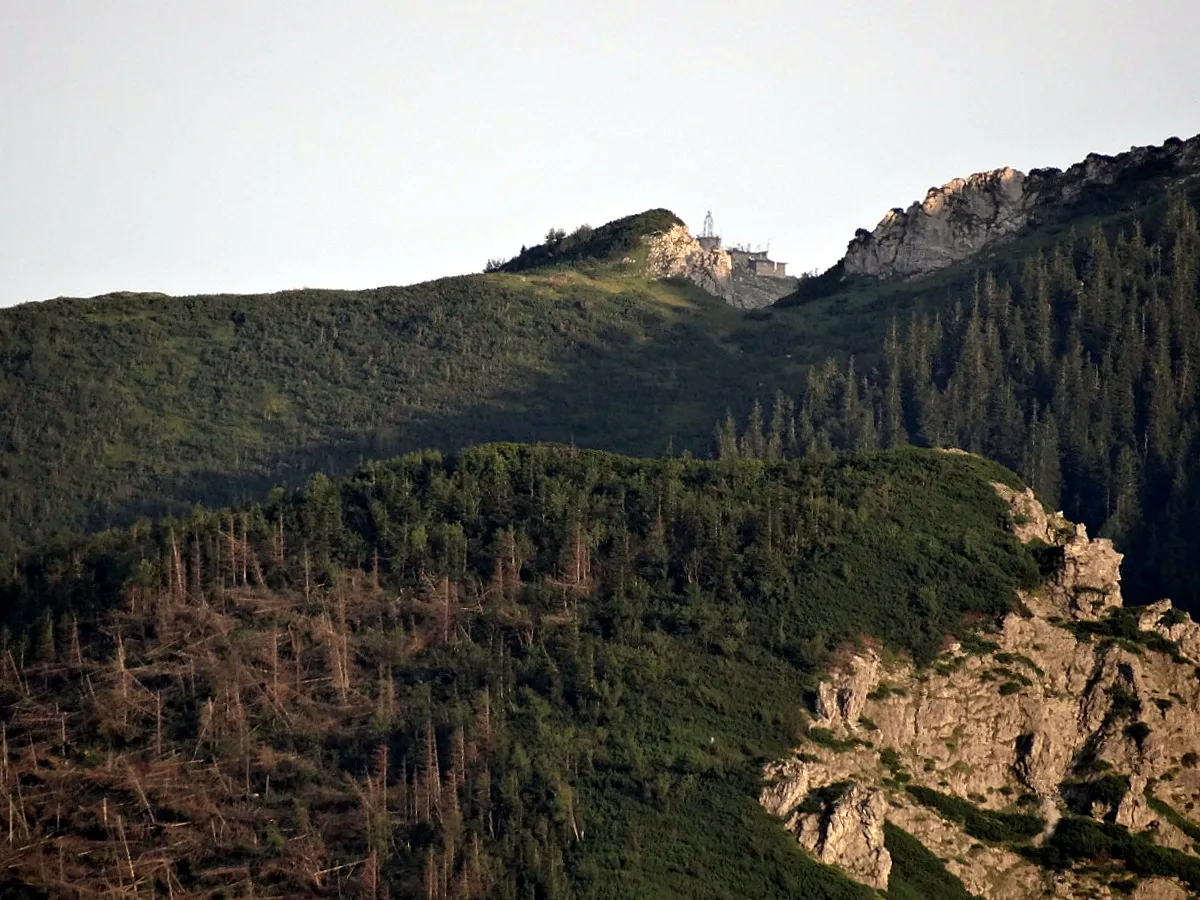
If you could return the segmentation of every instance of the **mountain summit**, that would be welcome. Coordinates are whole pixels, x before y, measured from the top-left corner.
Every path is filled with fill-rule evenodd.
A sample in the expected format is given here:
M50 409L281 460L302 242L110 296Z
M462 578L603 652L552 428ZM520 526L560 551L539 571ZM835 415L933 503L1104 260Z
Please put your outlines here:
M202 297L121 294L0 309L0 770L9 808L0 896L391 897L688 898L955 900L1051 895L1176 900L1200 891L1200 719L1200 578L1192 561L1200 541L1200 193L1196 139L1024 175L1009 168L958 181L856 241L863 249L764 309L734 308L740 268L782 290L787 272L759 250L721 248L710 226L695 238L672 212L655 210L547 239L477 274L402 288Z
M1136 147L1115 157L1093 154L1065 171L1049 168L1032 170L1028 175L1009 167L955 179L942 186L931 188L922 202L888 211L873 231L859 230L848 246L844 262L845 274L884 278L920 277L1003 244L1031 228L1076 211L1092 195L1108 189L1139 185L1159 188L1197 179L1200 169L1200 135L1185 141L1174 138L1159 146Z

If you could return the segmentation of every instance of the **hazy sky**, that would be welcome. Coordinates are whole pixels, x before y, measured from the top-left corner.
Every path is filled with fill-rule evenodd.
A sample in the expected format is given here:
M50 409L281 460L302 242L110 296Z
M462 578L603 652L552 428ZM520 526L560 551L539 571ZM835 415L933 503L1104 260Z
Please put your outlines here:
M601 222L658 205L671 208L697 230L710 207L726 240L766 243L797 272L836 262L853 231L957 175L998 166L1068 165L1092 151L1111 153L1200 131L1200 4L1194 0L983 2L663 2L307 0L0 0L0 304L125 289L187 293L400 284L481 269L489 257L509 256L554 228Z

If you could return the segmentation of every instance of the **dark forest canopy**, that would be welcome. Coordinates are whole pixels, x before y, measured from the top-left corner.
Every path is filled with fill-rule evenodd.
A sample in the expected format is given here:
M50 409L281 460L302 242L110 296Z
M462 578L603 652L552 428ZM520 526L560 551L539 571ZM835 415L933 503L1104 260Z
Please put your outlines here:
M305 895L493 897L865 898L869 892L807 857L756 803L762 762L785 753L803 731L802 701L832 649L864 639L928 660L946 634L1013 609L1016 589L1037 583L1037 560L1008 532L1007 511L990 482L1018 483L1003 468L974 457L911 449L806 462L639 460L563 447L501 445L366 464L345 482L318 476L297 494L238 509L207 511L64 544L29 558L4 588L7 618L30 626L5 634L0 689L7 709L4 777L21 778L22 804L12 875L55 892L136 880L205 897L229 890ZM914 850L910 877L946 881Z
M1200 235L1195 207L1175 196L1156 231L1148 236L1138 223L1109 235L1098 227L1028 256L1007 276L982 272L971 289L944 311L894 320L873 365L827 363L809 371L801 389L754 407L742 427L728 420L716 429L719 455L768 459L819 456L835 449L862 450L907 444L962 448L996 460L1020 473L1045 501L1115 542L1128 555L1124 570L1128 595L1141 603L1167 596L1194 612L1200 609L1200 572L1193 563L1200 551Z

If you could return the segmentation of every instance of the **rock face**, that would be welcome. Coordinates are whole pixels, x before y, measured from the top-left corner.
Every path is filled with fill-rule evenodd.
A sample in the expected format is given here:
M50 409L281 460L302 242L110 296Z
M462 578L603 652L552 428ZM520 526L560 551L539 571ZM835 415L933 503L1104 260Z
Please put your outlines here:
M1010 509L1011 528L1020 541L1041 541L1059 568L1043 587L1020 596L1021 608L978 639L952 645L926 670L868 648L852 653L816 691L813 725L826 737L803 746L794 757L766 766L767 785L759 799L814 855L873 887L885 887L891 858L879 839L885 819L910 832L940 857L973 894L1003 900L1040 896L1115 896L1104 880L1086 871L1050 874L1002 844L984 845L915 800L905 783L968 799L981 808L1006 809L1023 797L1019 810L1042 815L1048 833L1063 814L1083 812L1140 831L1152 831L1158 843L1195 854L1194 842L1151 806L1151 795L1199 823L1189 810L1200 805L1200 626L1167 602L1123 612L1119 584L1120 556L1105 539L1089 539L1085 529L1043 509L1032 493L994 485ZM1143 879L1137 897L1188 896L1173 879ZM1128 779L1128 789L1119 799L1087 793L1102 773ZM838 799L827 803L822 788L853 782Z
M647 238L649 254L647 262L648 274L653 278L681 277L687 279L708 292L727 300L731 299L730 280L732 265L730 255L719 249L705 250L692 236L686 226L676 225L666 232Z
M914 203L907 211L897 208L888 212L873 232L859 231L846 251L846 273L886 277L904 276L930 272L967 257L1018 232L1028 222L1030 207L1029 197L1024 190L1026 176L1010 167L956 179L939 188L931 188L922 203Z
M889 211L873 231L859 230L848 246L844 261L846 274L885 278L922 276L1002 244L1043 217L1078 200L1088 186L1115 184L1125 173L1177 176L1195 175L1200 168L1200 135L1187 141L1172 140L1159 147L1137 147L1115 157L1093 154L1064 172L1054 169L1037 169L1026 175L1009 167L955 179L939 188L931 188L922 202Z
M799 279L792 277L769 277L757 275L745 268L734 265L731 275L731 297L727 302L739 309L754 309L769 306L782 297L794 292L799 284Z
M886 889L891 867L891 857L884 845L883 827L887 805L886 797L879 791L855 785L826 812L803 817L800 826L803 833L800 841L811 845L818 858L827 863L836 863L858 880L877 888Z
M801 843L823 862L839 866L856 879L879 889L886 889L892 862L884 843L883 827L888 807L887 799L882 791L856 784L819 812L805 812L798 809L812 787L807 770L790 761L780 771L789 773L762 791L761 803L769 811L785 819L788 829L794 832Z
M706 250L691 234L686 226L676 225L668 231L645 238L648 249L647 272L653 278L682 277L734 307L742 309L753 309L767 306L795 290L799 279L757 276L745 269L734 266L730 254L721 249Z

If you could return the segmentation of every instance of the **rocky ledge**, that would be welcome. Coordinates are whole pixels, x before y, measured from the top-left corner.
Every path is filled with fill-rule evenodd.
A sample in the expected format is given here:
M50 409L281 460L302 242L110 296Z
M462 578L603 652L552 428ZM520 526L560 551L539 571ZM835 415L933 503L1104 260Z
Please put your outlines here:
M1155 844L1196 855L1188 821L1200 804L1200 626L1166 601L1147 607L1124 609L1119 584L1121 556L1106 539L1090 539L1084 528L1045 511L1032 493L994 486L1009 506L1011 527L1017 538L1036 547L1051 576L1043 588L1020 595L1020 605L991 631L949 645L931 666L922 668L868 645L846 654L817 692L808 740L790 758L767 765L761 800L817 859L841 867L852 877L875 888L886 889L893 861L885 844L885 821L906 830L937 855L970 892L984 898L1133 896L1142 900L1192 897L1181 881L1171 877L1117 878L1087 865L1056 872L1042 867L1012 842L982 840L928 801L933 792L978 810L1022 814L1043 833L1026 836L1025 850L1042 845L1063 815L1083 815L1152 837Z
M647 270L652 278L680 277L689 281L732 306L742 309L753 309L771 305L780 298L794 291L799 280L793 278L778 278L757 276L742 268L734 268L730 254L721 249L706 250L691 234L685 225L677 225L665 232L645 238L648 249Z
M1200 167L1200 135L1185 141L1173 138L1161 146L1137 147L1115 157L1093 154L1064 172L1056 169L1038 169L1026 174L1007 167L952 180L943 186L929 189L924 201L889 211L872 232L861 228L849 243L844 261L846 274L884 278L916 278L1005 243L1058 208L1074 203L1090 185L1113 185L1128 173L1141 172L1170 179L1196 174Z

